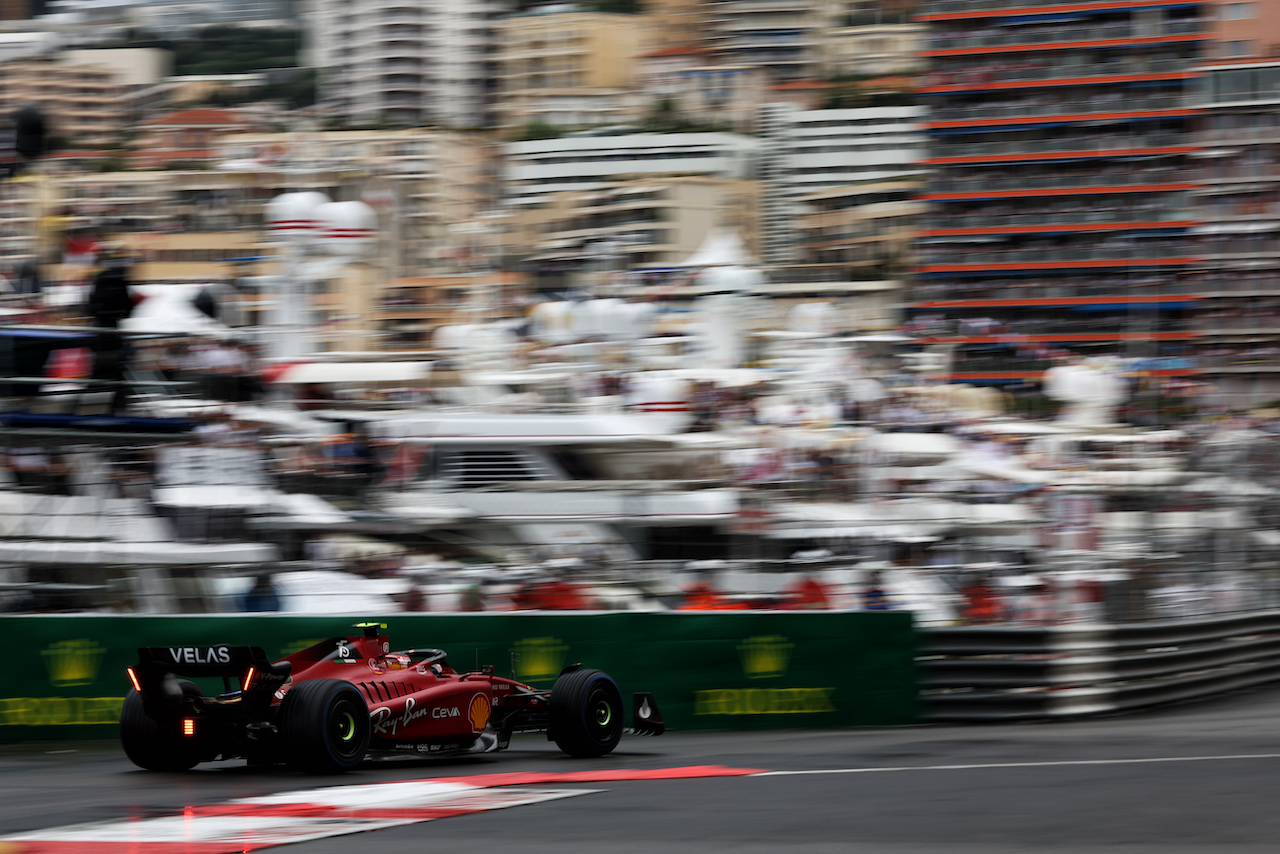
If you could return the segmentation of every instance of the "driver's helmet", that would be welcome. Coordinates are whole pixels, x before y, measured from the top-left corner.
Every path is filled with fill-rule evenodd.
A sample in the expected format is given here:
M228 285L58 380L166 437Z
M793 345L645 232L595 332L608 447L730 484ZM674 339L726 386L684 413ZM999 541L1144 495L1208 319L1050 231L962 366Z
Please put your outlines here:
M390 653L385 656L385 661L387 669L406 669L410 666L411 660L407 654L399 653Z

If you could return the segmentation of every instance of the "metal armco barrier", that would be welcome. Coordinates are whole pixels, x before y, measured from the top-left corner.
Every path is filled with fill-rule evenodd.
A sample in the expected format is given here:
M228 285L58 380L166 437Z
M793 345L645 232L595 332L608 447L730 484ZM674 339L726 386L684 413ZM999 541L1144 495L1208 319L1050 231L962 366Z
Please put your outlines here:
M1179 621L1102 626L1027 627L981 626L933 628L920 630L919 670L921 720L938 722L1032 720L1121 712L1166 703L1201 698L1280 680L1280 612L1272 611L1243 615Z
M201 646L225 643L259 645L272 657L280 657L323 639L356 632L350 625L363 619L387 622L393 648L443 647L456 670L467 670L486 664L537 687L550 687L564 666L577 662L611 672L624 691L653 691L671 729L747 729L915 724L916 719L915 631L908 613L790 612L724 612L714 613L528 613L314 616L0 616L0 626L12 647L0 689L0 740L115 737L119 710L128 686L124 671L141 646ZM221 692L221 685L204 685L207 692Z

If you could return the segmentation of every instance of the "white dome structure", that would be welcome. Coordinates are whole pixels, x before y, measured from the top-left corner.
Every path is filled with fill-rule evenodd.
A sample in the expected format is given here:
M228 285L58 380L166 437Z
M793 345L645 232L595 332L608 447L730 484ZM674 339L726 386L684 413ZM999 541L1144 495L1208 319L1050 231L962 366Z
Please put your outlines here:
M318 244L322 251L335 256L351 256L363 254L373 246L376 240L377 215L372 207L361 201L329 202L318 206L314 212L319 224L317 236Z
M266 230L271 236L293 243L304 243L314 238L321 223L318 211L322 206L333 203L325 194L315 191L306 191L281 194L275 197L267 204L265 212Z

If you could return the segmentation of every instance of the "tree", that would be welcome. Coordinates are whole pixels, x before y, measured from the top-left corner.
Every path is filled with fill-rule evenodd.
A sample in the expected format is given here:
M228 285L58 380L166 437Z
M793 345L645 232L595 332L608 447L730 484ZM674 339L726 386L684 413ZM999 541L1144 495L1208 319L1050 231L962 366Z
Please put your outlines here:
M516 140L523 141L554 139L563 136L563 129L541 120L535 120L526 123L517 133Z

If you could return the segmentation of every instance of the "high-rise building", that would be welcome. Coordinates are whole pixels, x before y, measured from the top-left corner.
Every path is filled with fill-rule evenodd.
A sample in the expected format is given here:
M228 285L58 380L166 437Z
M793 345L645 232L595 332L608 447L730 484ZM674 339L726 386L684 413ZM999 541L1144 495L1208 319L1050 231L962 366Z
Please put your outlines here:
M494 111L499 128L514 128L535 121L571 126L590 126L625 120L632 99L626 90L634 83L633 64L640 47L640 16L560 10L548 13L517 15L495 22L497 86Z
M54 136L69 144L82 146L112 144L151 106L164 97L158 83L169 74L171 63L169 51L149 48L65 51L53 57L26 59L0 64L0 111L7 112L24 104L40 104Z
M927 0L917 18L929 26L928 75L922 88L928 112L930 177L923 198L932 208L921 235L911 309L916 327L957 346L952 378L987 383L1035 382L1056 359L1070 355L1104 354L1145 359L1151 373L1183 373L1196 333L1191 322L1199 298L1189 282L1206 265L1205 254L1197 232L1202 219L1192 196L1204 185L1198 165L1202 147L1193 132L1200 111L1191 97L1200 63L1214 43L1214 4L1104 0L1061 5L1034 0Z
M1196 370L1213 381L1224 401L1242 407L1280 398L1280 252L1280 59L1216 60L1200 69L1200 85L1193 104L1204 112L1197 141L1202 147L1199 163L1201 183L1193 192L1206 268L1192 283L1198 306L1193 328L1197 335ZM1228 50L1235 39L1224 38Z
M723 64L758 66L766 69L775 83L816 77L819 66L819 34L826 23L824 3L819 0L708 0L703 7L703 37L710 52Z
M746 178L752 175L760 142L752 137L728 133L632 133L620 135L578 135L553 139L513 142L505 146L505 196L509 203L518 206L541 204L558 192L601 189L624 178L672 175L696 175L730 178Z
M796 229L802 207L799 198L816 191L909 178L921 172L919 164L925 153L920 129L922 109L914 106L876 107L824 110L801 110L780 102L763 106L759 128L766 143L760 151L760 178L762 182L762 248L764 261L777 264L793 263L799 259Z
M333 117L352 125L443 126L457 128L481 127L490 124L494 55L493 23L513 5L503 0L316 0L307 21L313 64L320 72L320 101Z

